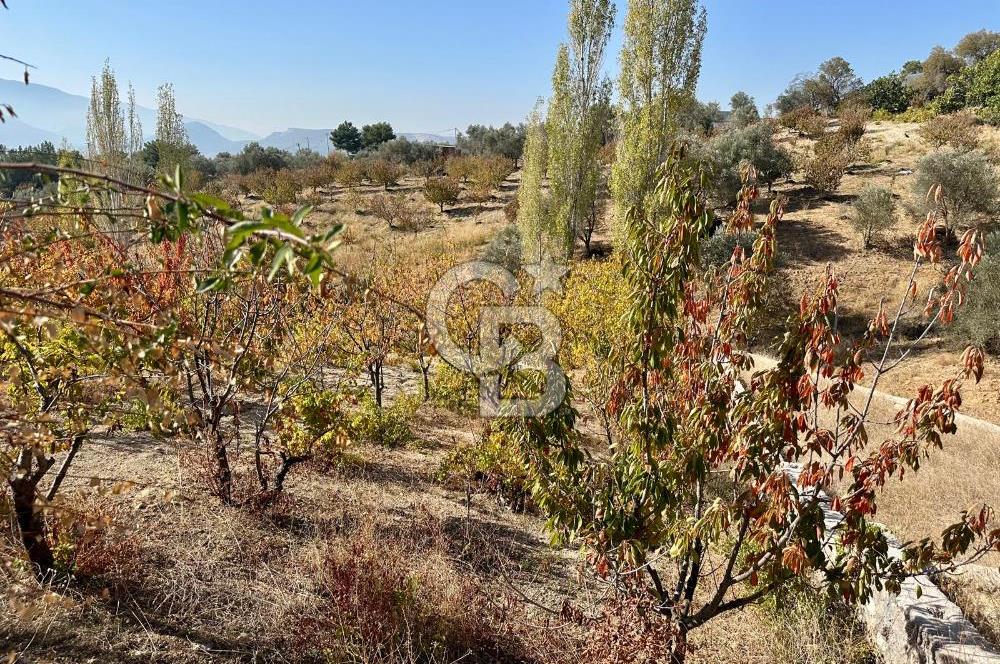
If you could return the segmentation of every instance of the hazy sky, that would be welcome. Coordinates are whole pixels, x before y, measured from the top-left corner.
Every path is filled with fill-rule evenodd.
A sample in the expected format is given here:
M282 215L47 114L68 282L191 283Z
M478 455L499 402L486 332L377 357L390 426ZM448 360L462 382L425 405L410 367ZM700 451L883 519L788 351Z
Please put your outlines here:
M456 126L522 120L538 97L547 95L555 51L565 32L566 0L271 0L8 0L9 11L0 10L0 52L38 64L34 81L86 95L91 77L109 57L122 82L132 80L142 104L152 105L159 83L174 82L181 112L187 115L264 133L289 127L329 128L346 118L358 123L386 119L399 131L438 132ZM898 67L906 59L923 58L934 44L951 47L965 33L982 28L1000 30L1000 0L706 0L709 19L699 97L726 105L734 90L745 89L763 106L774 99L793 76L836 54L847 58L866 80ZM616 72L621 22L612 41L608 71ZM17 78L20 70L0 62L0 77ZM626 0L618 0L620 14Z

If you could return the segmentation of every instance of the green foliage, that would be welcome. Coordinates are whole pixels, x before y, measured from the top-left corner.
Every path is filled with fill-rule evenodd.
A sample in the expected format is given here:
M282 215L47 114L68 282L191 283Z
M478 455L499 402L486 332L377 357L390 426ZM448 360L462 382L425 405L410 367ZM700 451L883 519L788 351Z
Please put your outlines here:
M911 86L918 92L917 101L926 103L933 100L947 90L949 83L949 78L962 71L964 64L962 60L940 46L936 46L931 52L923 63L920 76L915 79Z
M599 156L606 119L603 112L610 104L611 84L601 73L606 48L614 20L614 7L610 0L571 0L569 20L569 43L560 47L552 79L553 94L549 104L546 125L548 145L548 171L550 187L550 235L566 237L563 247L551 247L553 258L571 256L575 238L582 236L596 205L601 173Z
M440 211L443 213L446 205L453 205L458 201L461 191L461 185L456 179L446 176L444 177L431 177L426 180L424 187L424 195L428 202L439 206Z
M495 496L497 500L516 512L523 512L529 505L531 479L524 461L524 454L516 440L503 430L493 430L488 432L473 444L462 445L456 448L446 457L438 471L438 479L457 489L470 488Z
M320 390L310 386L284 401L276 429L280 436L282 449L290 456L310 456L330 461L343 449L348 428L347 399L342 393L330 390Z
M336 148L344 151L350 154L355 154L361 150L364 146L364 142L361 131L349 121L343 121L336 129L332 131L330 137L331 141Z
M225 153L216 156L219 167L219 171L225 173L234 173L245 175L264 169L280 170L289 167L290 161L288 153L273 147L265 148L255 141L246 145L236 156Z
M788 152L775 144L771 125L764 123L758 123L742 129L734 129L713 138L710 144L710 159L714 170L713 189L720 201L727 205L734 203L741 186L740 166L744 163L749 163L755 168L760 182L770 185L779 178L789 175L793 168L792 158Z
M376 158L403 164L410 165L421 162L432 163L439 157L439 149L431 143L411 141L404 137L400 137L395 139L386 141L380 144L374 152Z
M519 228L515 225L508 225L497 232L485 249L483 255L483 260L502 266L511 272L516 273L521 269L522 261L522 240Z
M848 62L840 57L834 57L821 64L816 74L796 77L775 102L775 108L782 114L804 107L831 113L836 111L840 104L862 89L862 82Z
M518 224L522 240L523 258L526 262L538 262L543 255L558 256L562 255L567 242L564 228L562 233L552 227L548 196L543 190L548 158L545 129L536 109L529 120L524 155L524 164L521 175L521 185L518 192Z
M407 445L415 439L409 425L420 405L421 401L419 397L404 395L398 396L391 405L379 407L374 398L366 392L361 398L357 408L349 415L348 430L350 438L355 442L393 448Z
M756 232L730 233L722 230L703 240L701 244L701 265L708 269L718 269L728 266L737 247L741 247L747 257L751 254L758 237Z
M431 378L430 401L436 405L459 414L472 414L477 412L479 403L479 385L477 379L472 374L456 369L442 362L435 365Z
M362 126L361 135L362 147L367 150L374 150L383 144L396 138L396 136L390 124L385 121Z
M1000 180L986 155L979 150L961 151L945 148L927 155L919 162L913 186L913 197L921 214L935 212L948 228L955 228L960 225L969 225L984 221L995 222L1000 197Z
M883 188L869 186L862 190L854 203L851 218L852 225L861 238L865 248L869 248L882 232L894 226L896 215L896 202L891 192Z
M176 103L172 84L164 84L158 89L157 106L156 151L157 156L156 171L162 174L173 174L178 167L189 169L191 157L197 153L197 149L190 144L181 114L176 109Z
M36 146L20 147L10 149L0 144L0 161L15 163L27 163L31 162L54 165L59 164L59 153L51 142L45 141ZM29 171L7 171L0 173L0 197L10 199L19 188L35 191L43 186L45 181L36 174Z
M906 111L912 101L913 93L904 81L902 76L894 73L874 79L863 89L863 100L876 111L883 111L894 114Z
M955 323L949 328L951 336L958 344L963 344L970 340L980 345L993 355L1000 356L1000 318L997 313L1000 309L1000 233L994 232L986 238L987 253L976 270L976 277L968 286L966 303L960 316L956 317Z
M526 134L526 126L522 124L516 126L507 123L498 128L480 125L470 125L465 132L458 135L457 147L463 154L488 156L493 155L505 156L516 163L520 161L525 144Z
M979 31L967 34L959 41L954 50L955 55L964 60L970 65L974 65L984 60L1000 49L1000 33L983 29Z
M730 103L731 113L730 120L733 125L738 128L744 128L759 122L760 116L755 100L749 95L743 91L739 91L732 96Z
M656 184L656 172L676 134L678 113L692 101L701 68L702 45L707 28L706 12L696 0L672 0L668 2L629 2L624 21L624 40L620 56L620 73L618 89L620 100L620 123L616 158L609 183L615 208L614 238L617 244L625 213L631 209L644 209L654 202L648 199Z

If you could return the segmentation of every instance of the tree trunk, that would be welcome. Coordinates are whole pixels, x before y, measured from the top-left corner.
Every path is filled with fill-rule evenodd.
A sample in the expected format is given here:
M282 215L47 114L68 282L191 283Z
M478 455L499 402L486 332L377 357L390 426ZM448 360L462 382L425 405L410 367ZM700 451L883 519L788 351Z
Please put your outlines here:
M46 537L46 527L43 514L36 504L37 486L29 477L10 481L15 513L23 545L30 561L36 568L35 572L38 579L43 580L53 574L55 562L53 554Z
M676 631L671 644L671 649L670 664L685 664L687 651L687 635L688 627L681 622L676 625Z
M214 441L213 450L215 461L215 480L219 497L222 499L223 503L228 505L232 504L232 473L228 457L228 453L227 446L220 432L216 431L214 435Z

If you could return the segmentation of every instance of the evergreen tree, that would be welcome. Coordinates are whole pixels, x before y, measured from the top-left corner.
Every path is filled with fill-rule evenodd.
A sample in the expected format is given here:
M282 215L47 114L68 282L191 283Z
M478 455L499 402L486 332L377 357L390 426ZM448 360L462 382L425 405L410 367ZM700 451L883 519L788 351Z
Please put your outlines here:
M352 122L344 121L332 132L330 137L333 144L336 148L344 151L350 154L355 154L361 150L363 146L362 134Z
M384 143L397 138L391 125L387 122L379 122L369 125L363 126L361 131L362 143L365 149L372 150Z

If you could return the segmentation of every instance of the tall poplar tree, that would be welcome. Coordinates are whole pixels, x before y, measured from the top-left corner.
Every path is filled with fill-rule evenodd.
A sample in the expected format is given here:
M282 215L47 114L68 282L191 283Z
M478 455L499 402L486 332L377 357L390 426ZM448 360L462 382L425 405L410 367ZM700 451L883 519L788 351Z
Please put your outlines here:
M587 225L588 216L596 214L595 208L600 172L598 155L602 140L603 111L610 98L610 82L601 75L606 49L614 21L615 8L611 0L572 0L570 4L569 25L569 43L561 46L553 75L553 95L549 107L546 126L549 150L548 170L551 184L551 213L552 235L565 238L561 255L571 255L575 239Z
M664 159L678 127L678 112L692 101L700 72L702 45L707 26L706 12L697 0L629 0L624 25L624 41L620 58L621 66L619 85L621 124L615 162L610 182L616 217L616 239L620 238L619 228L627 211L632 208L644 209L654 187L657 168Z
M190 142L183 121L183 116L177 111L174 90L172 84L167 83L160 86L158 90L158 102L156 142L158 152L157 171L172 176L178 166L186 167L190 159L191 153Z
M546 143L546 130L541 118L540 109L536 107L529 118L527 123L520 188L518 194L518 214L517 221L522 239L522 255L525 262L540 262L545 255L552 256L554 252L565 246L565 236L561 234L552 232L550 209L548 197L543 189L548 159L548 151Z

